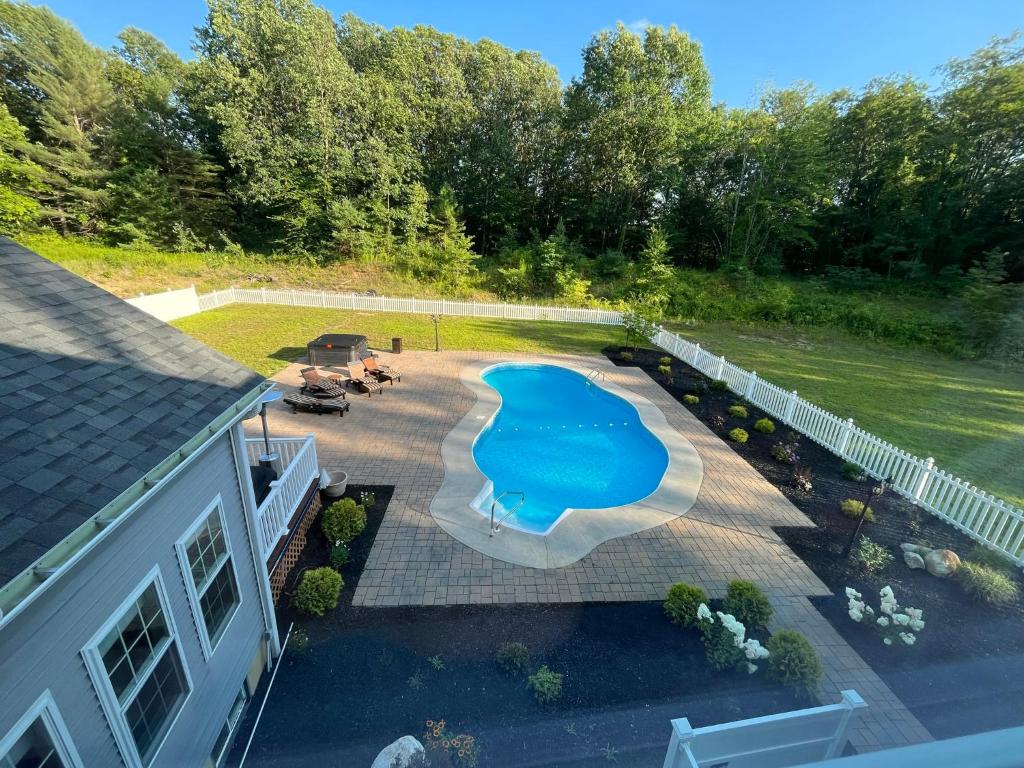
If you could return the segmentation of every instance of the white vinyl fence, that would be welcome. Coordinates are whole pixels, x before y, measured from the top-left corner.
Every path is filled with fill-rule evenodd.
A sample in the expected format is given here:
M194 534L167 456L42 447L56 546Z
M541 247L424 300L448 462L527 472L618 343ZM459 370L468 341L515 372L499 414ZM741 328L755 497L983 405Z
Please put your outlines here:
M844 459L859 464L875 479L890 478L893 490L940 517L973 538L997 550L1024 566L1024 511L936 467L932 458L919 458L855 426L852 419L842 419L799 397L797 393L781 388L687 340L661 328L650 341L713 379L724 380L732 391ZM620 325L623 317L619 311L564 307L389 297L322 291L230 288L198 296L198 312L232 303L269 304L352 310L413 313L486 318Z

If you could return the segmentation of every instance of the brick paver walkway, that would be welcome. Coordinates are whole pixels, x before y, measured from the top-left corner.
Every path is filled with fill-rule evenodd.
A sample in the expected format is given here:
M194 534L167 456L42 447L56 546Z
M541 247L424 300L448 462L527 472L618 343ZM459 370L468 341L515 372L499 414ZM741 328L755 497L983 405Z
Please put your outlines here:
M671 584L684 580L701 586L713 597L722 597L729 580L746 577L760 585L777 606L777 624L802 631L817 646L827 673L821 700L832 704L842 688L856 688L871 705L851 740L859 750L896 746L928 739L928 733L805 598L832 593L775 534L771 527L811 525L810 521L775 488L644 373L636 368L609 368L609 378L658 404L670 424L694 444L704 463L704 480L696 503L689 513L657 528L606 542L571 567L535 570L489 558L450 537L433 520L428 507L444 476L439 444L472 405L474 397L459 380L459 371L470 362L489 359L514 360L516 355L467 352L436 353L414 352L384 359L403 372L403 381L373 399L351 393L352 408L344 418L289 413L280 403L272 412L271 429L276 435L315 433L321 465L346 470L352 483L393 485L396 489L355 592L355 605L376 606L533 602L566 602L662 599ZM297 389L301 365L295 364L274 377L286 390ZM605 358L558 357L583 369L609 366Z

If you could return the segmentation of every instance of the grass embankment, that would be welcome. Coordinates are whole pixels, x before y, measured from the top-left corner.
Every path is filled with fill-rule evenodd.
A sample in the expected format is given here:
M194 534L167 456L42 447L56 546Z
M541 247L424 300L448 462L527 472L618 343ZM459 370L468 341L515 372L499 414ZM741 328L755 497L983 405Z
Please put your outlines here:
M720 324L681 329L681 334L784 387L798 390L802 396L842 416L852 416L856 423L884 439L921 456L933 456L939 465L1020 506L1024 505L1024 476L1014 470L1024 464L1024 377L1018 372L1003 372L984 365L850 339L838 333L800 333L789 330L752 330ZM306 341L328 331L366 334L372 346L389 348L392 336L402 336L407 349L433 349L433 325L427 316L240 305L227 307L176 321L174 325L265 375L271 375L304 353ZM597 354L605 345L622 342L622 330L612 327L445 317L440 324L442 349L459 350Z

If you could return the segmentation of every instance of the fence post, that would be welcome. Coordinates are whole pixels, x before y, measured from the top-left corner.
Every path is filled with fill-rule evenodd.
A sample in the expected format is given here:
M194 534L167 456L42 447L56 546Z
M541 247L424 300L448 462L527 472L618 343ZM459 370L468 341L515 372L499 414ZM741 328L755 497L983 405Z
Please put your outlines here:
M716 380L721 380L723 375L724 370L725 360L724 356L720 356L719 358L717 370L715 377Z
M853 429L854 426L854 422L852 418L848 418L845 423L836 450L839 455L844 458L848 458L846 452Z
M261 287L261 301L263 304L267 304L267 291L266 287Z
M748 376L748 378L744 393L744 398L749 401L750 401L757 376L756 371L751 371Z
M694 738L694 731L687 718L671 720L672 732L663 768L689 768L694 764L687 753Z
M920 502L923 498L927 483L931 476L934 468L934 458L928 457L925 461L925 466L921 471L918 480L914 489L913 497L915 501Z
M787 399L782 420L788 424L792 425L792 421L798 396L797 390L792 390Z

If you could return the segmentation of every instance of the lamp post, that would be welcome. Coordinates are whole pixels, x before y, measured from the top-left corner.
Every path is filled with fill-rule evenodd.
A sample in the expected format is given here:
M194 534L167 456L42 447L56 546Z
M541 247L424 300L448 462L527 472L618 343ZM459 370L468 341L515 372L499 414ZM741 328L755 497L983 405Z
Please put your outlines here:
M852 550L855 545L865 518L869 510L870 504L875 500L879 500L885 492L888 486L892 481L892 477L881 480L880 484L873 487L870 492L857 519L857 523L851 536L843 552L843 557L848 558Z
M435 345L435 352L440 352L439 335L439 324L440 316L436 314L432 314L430 317L434 325Z

